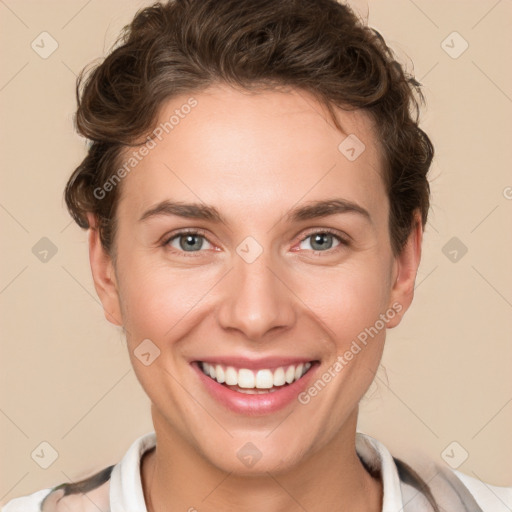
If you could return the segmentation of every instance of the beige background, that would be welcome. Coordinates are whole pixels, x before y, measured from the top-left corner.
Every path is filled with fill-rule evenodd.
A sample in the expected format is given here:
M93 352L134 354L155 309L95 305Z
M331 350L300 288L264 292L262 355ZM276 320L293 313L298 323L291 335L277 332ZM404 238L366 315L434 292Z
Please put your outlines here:
M361 408L359 429L382 440L396 456L408 452L412 445L444 464L441 454L455 440L452 459L470 454L459 470L495 485L512 485L512 343L511 213L512 209L512 90L510 61L512 9L511 0L433 1L422 0L360 1L352 3L387 40L424 85L429 106L422 120L436 147L437 155L431 172L432 204L413 306L399 328L389 331L382 369ZM0 304L2 317L0 423L2 440L0 458L0 502L63 482L77 480L118 461L135 438L152 429L148 402L132 371L120 331L106 322L93 287L87 255L86 234L70 221L61 196L67 177L85 155L85 142L73 133L71 117L75 107L75 76L84 65L105 54L121 28L145 2L120 0L40 1L0 0L0 32L3 64L0 68L1 147L2 181L0 207L3 246L0 279ZM30 46L43 30L49 32L59 45L54 54L43 60ZM30 455L45 440L58 452L58 459L47 469L40 468ZM59 251L44 264L32 253L33 246L43 237L49 238ZM469 251L454 263L441 250L452 237L457 237ZM464 40L470 45L457 59L447 55L463 48ZM455 30L463 39L453 35L441 44Z

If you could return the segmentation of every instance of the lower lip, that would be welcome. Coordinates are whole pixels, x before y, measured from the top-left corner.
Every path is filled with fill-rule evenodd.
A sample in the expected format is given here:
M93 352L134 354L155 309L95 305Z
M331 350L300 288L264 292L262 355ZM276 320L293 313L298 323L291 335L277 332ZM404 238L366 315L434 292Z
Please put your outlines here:
M312 363L311 367L305 375L291 384L282 386L276 391L263 394L247 394L234 391L205 375L199 367L199 363L195 362L191 364L198 375L200 379L213 398L232 411L240 414L249 415L261 415L274 413L284 408L292 402L297 400L298 395L306 388L318 366L318 362Z

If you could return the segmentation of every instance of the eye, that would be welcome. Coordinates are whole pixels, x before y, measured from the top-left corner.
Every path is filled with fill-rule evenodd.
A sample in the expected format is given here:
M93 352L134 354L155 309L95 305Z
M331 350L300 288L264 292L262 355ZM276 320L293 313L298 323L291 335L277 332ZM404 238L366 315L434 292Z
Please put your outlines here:
M348 241L339 235L332 232L332 231L323 229L325 230L316 231L309 234L301 240L300 244L310 240L309 244L314 253L327 252L332 249L335 251L341 246L348 245Z
M205 242L211 245L202 232L197 231L182 231L174 234L170 237L165 239L162 245L167 248L170 248L174 252L190 253L199 252L204 248Z
M174 233L163 241L162 246L172 252L181 254L188 253L187 256L200 256L192 253L200 253L205 249L210 249L214 247L207 239L204 232L197 230L186 230ZM324 252L335 252L343 246L348 246L350 242L340 235L327 229L312 231L299 242L299 249L313 250L313 254L317 255ZM310 240L310 248L300 247L300 245Z

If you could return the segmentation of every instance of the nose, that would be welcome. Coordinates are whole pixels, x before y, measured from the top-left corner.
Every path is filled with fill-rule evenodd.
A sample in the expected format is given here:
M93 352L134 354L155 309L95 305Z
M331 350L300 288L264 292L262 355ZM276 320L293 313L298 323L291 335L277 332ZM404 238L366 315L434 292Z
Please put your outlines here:
M218 311L218 321L224 330L236 330L242 332L246 338L252 341L262 341L269 331L275 332L289 328L293 325L296 319L296 310L294 306L297 300L287 282L286 273L282 265L272 264L271 257L266 250L254 261L250 263L237 255L234 259L234 268L229 272Z

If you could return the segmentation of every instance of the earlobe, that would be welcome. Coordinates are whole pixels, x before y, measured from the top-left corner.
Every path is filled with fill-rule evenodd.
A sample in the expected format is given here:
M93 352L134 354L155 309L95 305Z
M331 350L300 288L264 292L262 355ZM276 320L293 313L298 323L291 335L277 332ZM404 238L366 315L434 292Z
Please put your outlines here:
M119 294L112 258L102 246L97 226L96 217L91 213L87 214L89 225L88 237L89 249L89 256L92 274L95 287L97 293L103 306L105 317L111 323L118 326L123 326L122 319Z
M400 305L400 312L387 322L387 328L397 327L413 300L416 277L421 258L421 252L423 231L420 212L416 212L414 219L414 226L400 254L395 258L394 265L394 273L396 276L391 291L389 305L391 308L395 303Z

